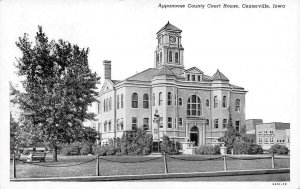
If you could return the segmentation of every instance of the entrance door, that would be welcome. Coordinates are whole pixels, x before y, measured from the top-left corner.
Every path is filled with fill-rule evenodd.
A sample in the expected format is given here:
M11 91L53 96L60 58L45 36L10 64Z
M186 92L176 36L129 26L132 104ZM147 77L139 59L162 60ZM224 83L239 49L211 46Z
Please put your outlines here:
M199 131L197 127L195 126L191 128L190 135L190 141L193 142L194 142L195 146L198 146L199 140Z

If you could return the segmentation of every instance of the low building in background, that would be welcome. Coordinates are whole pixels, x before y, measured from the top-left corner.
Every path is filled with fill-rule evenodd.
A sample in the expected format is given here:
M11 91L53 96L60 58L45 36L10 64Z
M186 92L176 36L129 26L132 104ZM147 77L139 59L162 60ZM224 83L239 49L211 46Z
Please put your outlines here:
M246 120L245 121L246 136L249 140L250 139L251 142L256 143L256 125L264 123L262 119L248 119Z
M268 150L269 148L275 144L283 145L287 147L288 148L290 148L290 124L288 123L274 122L270 123L264 123L256 125L256 143L260 145L261 145L264 150Z

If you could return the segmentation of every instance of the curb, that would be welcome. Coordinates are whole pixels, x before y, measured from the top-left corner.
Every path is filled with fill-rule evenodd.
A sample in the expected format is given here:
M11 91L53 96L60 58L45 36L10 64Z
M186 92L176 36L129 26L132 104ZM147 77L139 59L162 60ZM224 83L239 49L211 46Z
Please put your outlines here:
M42 178L26 178L14 179L10 179L11 182L22 182L43 181L50 181L57 182L55 181L72 182L80 182L103 181L115 181L138 180L161 179L176 178L180 178L203 177L209 177L230 176L253 175L267 174L290 173L290 168L283 168L281 169L270 169L248 170L225 171L209 172L204 172L182 173L155 174L133 175L126 175L104 176L97 176L75 177L64 177Z

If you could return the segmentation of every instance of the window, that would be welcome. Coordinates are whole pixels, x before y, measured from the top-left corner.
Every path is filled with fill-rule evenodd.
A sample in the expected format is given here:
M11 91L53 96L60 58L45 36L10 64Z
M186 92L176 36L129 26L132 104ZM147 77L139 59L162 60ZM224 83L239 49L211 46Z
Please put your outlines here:
M143 108L148 109L149 107L149 98L148 94L144 94L143 97Z
M177 52L175 54L175 63L176 63L180 62L178 60L179 56Z
M240 100L238 99L236 99L235 106L235 111L241 112L240 111Z
M162 52L160 52L160 62L162 62Z
M259 134L262 134L262 132L263 131L259 130Z
M259 143L262 143L262 138L259 138Z
M156 57L156 62L159 62L159 54L157 52Z
M201 111L201 102L200 98L196 95L192 95L188 100L187 109L187 115L190 116L201 116L202 112Z
M274 143L273 140L273 138L270 138L270 143Z
M119 103L120 98L119 100L119 95L117 95L117 109L119 109L119 105L120 101Z
M222 107L225 108L226 108L226 96L223 96Z
M209 119L206 119L206 126L209 126Z
M218 100L217 96L214 96L214 108L218 108Z
M159 106L161 106L163 102L162 97L162 92L159 92Z
M195 81L195 75L192 75L192 81Z
M168 117L168 128L172 128L172 117Z
M187 78L187 80L190 81L190 75L188 73Z
M183 119L181 118L179 118L179 124L178 122L179 126L179 127L183 126Z
M214 128L217 129L218 127L218 119L215 119L214 122Z
M109 110L112 110L112 98L110 96L109 101Z
M201 79L200 75L198 75L198 76L198 80L200 83Z
M223 128L226 128L227 123L227 119L223 119Z
M163 128L163 117L159 117L160 124L160 128Z
M143 121L143 130L149 130L149 118L144 118Z
M136 130L137 128L137 118L136 117L132 117L132 130Z
M172 62L172 52L170 50L169 55L169 62Z
M182 98L179 98L179 103L178 101L180 107L181 105L182 107Z
M121 94L121 108L123 108L123 94Z
M237 132L238 130L239 132L240 122L240 121L236 121L235 127L236 126L235 128Z
M133 93L132 96L132 108L138 108L138 94L137 93Z
M270 133L273 134L273 131L271 129Z
M174 98L174 104L176 107L177 103L177 95L175 93Z
M111 121L109 121L108 124L108 129L110 132L112 128L111 127Z
M168 97L167 102L167 104L170 105L172 105L172 97L171 92L168 92L167 99Z
M209 107L209 100L207 98L206 103L206 107Z
M153 104L151 105L155 106L155 93L153 93L153 99L152 100Z
M264 138L264 143L268 143L268 138Z
M107 132L107 121L105 121L104 124L104 132Z

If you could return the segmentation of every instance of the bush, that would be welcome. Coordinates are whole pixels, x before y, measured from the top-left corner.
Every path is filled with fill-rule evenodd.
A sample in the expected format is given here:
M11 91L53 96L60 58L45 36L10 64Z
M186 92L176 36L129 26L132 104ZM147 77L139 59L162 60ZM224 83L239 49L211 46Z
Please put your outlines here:
M289 152L288 148L282 145L276 144L272 146L271 147L268 151L269 153L282 154L288 154Z
M213 155L220 154L220 150L219 146L201 146L197 148L196 148L195 152L196 154L209 155Z
M70 145L67 145L63 146L60 150L60 154L67 156L71 155L71 153L73 149L74 148Z
M172 149L172 143L170 141L168 136L164 135L163 138L161 145L160 143L161 151L168 154L171 153Z
M261 146L259 145L248 142L240 141L242 142L237 142L233 144L233 149L236 154L262 154L263 152L263 150Z
M249 149L248 150L248 154L263 154L263 148L259 145L255 144L251 144Z
M80 154L83 155L91 154L92 153L91 146L89 143L83 143L80 147Z

